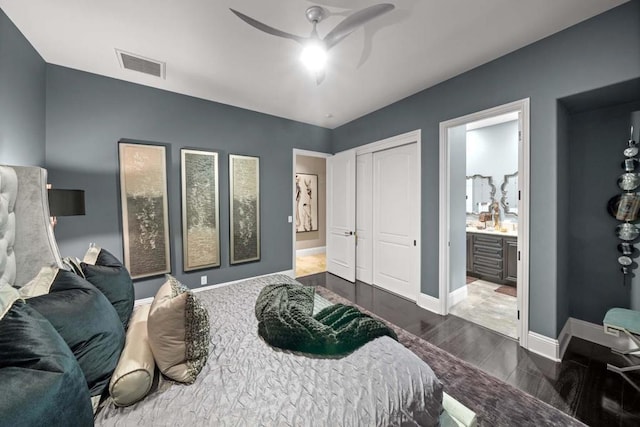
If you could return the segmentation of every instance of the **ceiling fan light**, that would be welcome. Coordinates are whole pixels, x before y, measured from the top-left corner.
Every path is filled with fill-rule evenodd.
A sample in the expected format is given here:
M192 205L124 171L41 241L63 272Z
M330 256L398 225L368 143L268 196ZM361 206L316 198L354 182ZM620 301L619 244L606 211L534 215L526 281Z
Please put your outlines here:
M320 43L316 42L312 42L307 44L304 48L301 54L300 59L309 71L316 73L324 70L327 60L327 52L324 46Z

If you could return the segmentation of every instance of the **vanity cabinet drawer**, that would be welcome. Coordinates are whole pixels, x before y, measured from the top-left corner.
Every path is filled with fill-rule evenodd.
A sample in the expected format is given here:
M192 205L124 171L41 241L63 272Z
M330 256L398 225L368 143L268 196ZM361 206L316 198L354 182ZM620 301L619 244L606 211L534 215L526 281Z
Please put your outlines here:
M493 282L501 284L510 284L515 285L517 278L517 237L485 234L483 233L467 233L467 271L470 275Z
M489 249L493 248L498 249L502 249L503 244L501 236L492 236L488 235L474 234L474 243L476 247L480 247Z
M502 281L502 269L497 269L489 267L485 267L474 263L474 272L484 279L495 282L499 282Z
M502 258L485 257L485 256L476 255L474 258L474 265L478 265L486 267L490 267L502 270L503 266L503 262Z
M474 254L478 256L491 257L497 259L502 259L502 251L503 253L502 244L500 248L487 247L475 245L474 248Z

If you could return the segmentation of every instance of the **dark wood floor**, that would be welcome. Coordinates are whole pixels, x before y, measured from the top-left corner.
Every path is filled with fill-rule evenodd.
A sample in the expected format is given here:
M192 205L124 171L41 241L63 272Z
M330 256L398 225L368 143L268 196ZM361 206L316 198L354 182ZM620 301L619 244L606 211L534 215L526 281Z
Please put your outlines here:
M606 371L606 365L609 361L621 366L619 357L611 354L610 349L578 338L572 339L561 363L557 363L523 349L512 339L452 315L441 316L423 309L412 302L380 289L360 282L353 284L326 272L297 279L304 284L325 287L437 346L553 406L570 414L591 426L640 426L640 394L617 374Z

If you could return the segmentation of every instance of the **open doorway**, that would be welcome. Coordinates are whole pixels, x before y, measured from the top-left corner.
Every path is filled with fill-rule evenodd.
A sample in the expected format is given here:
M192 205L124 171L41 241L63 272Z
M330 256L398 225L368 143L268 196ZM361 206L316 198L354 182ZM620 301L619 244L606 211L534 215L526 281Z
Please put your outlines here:
M528 330L528 200L528 99L509 104L441 123L441 223L440 232L441 258L440 291L443 314L451 313L517 340L525 347Z
M329 155L322 153L294 149L293 180L293 213L292 217L293 233L293 268L295 277L301 277L324 272L326 271L326 159Z

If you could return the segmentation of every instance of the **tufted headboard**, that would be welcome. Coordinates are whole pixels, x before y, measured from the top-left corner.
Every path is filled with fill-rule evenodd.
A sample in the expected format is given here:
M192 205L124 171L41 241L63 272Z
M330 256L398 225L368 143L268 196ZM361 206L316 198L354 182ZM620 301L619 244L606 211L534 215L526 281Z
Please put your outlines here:
M47 171L39 167L19 166L0 166L0 285L7 283L15 287L21 287L34 278L43 266L54 264L62 267L61 259L50 222L46 183Z

